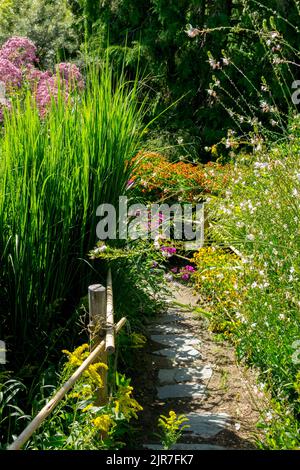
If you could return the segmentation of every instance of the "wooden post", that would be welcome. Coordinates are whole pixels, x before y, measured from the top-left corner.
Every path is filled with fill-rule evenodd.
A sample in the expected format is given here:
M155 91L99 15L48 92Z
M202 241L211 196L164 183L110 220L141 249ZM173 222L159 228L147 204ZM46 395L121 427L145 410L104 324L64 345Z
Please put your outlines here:
M100 284L96 284L88 286L89 310L90 341L92 345L95 340L104 335L104 329L106 321L106 288Z
M109 268L107 279L107 286L106 293L107 291L106 322L106 328L107 326L106 335L106 347L105 349L108 354L115 353L115 343L114 320L113 299L112 280L111 269Z
M103 338L105 334L106 318L106 288L100 284L90 285L88 289L89 305L90 326L91 342L92 348L95 341ZM98 390L97 395L96 405L101 406L106 404L108 399L107 382L107 371L103 368L100 373L103 384L103 388ZM94 362L101 362L107 365L107 355L106 351L102 351Z

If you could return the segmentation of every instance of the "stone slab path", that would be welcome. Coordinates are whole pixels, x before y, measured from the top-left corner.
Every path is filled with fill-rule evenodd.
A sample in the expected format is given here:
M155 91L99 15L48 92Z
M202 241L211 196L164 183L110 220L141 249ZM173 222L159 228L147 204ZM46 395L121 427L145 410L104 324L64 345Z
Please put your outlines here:
M145 360L147 378L144 385L145 390L139 400L144 405L145 423L145 439L141 446L151 449L162 449L161 445L154 436L157 431L157 420L160 414L167 414L172 410L187 417L189 428L184 431L181 440L172 448L178 450L216 450L254 448L255 423L258 419L260 406L252 395L251 389L255 387L256 377L244 377L245 370L239 368L235 362L233 353L228 346L215 344L206 323L196 318L190 301L191 291L175 285L177 299L190 299L186 303L188 307L169 304L165 314L161 315L148 325L148 332L150 343ZM148 403L143 403L148 397Z

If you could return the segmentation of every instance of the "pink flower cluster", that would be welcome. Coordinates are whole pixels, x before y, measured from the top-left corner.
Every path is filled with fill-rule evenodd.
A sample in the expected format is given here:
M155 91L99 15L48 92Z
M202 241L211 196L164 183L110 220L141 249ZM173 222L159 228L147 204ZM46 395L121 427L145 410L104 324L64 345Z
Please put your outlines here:
M56 66L56 71L62 80L65 80L69 87L73 90L76 85L76 89L82 90L84 87L84 81L82 76L78 68L75 64L67 63L61 63L57 65Z
M0 123L3 119L3 108L10 108L10 103L7 98L14 93L15 89L21 87L25 82L29 85L34 94L39 112L41 117L45 117L52 99L57 100L59 87L66 103L70 94L76 88L80 90L84 89L84 80L78 68L75 64L67 63L60 63L55 68L55 73L48 71L41 71L34 66L38 63L36 46L28 38L20 37L11 37L0 49L0 81L4 84L7 97L3 96L0 101Z
M38 62L37 56L36 54L37 50L35 45L28 38L20 37L12 37L4 43L0 50L0 58L9 60L14 65L19 68Z
M21 86L22 80L22 73L20 69L19 69L12 63L7 59L1 57L1 54L0 56L0 81L4 83L4 84L7 90L11 87L17 87Z
M52 75L50 71L46 71L44 72L36 68L31 64L28 64L24 72L24 77L27 82L30 83L32 88L36 88L34 87L42 80L50 78Z
M43 118L45 116L53 99L57 101L59 86L58 85L58 76L51 76L49 77L45 77L39 80L35 91L35 95L37 106L40 114ZM64 100L67 102L69 95L67 91L65 86L61 86Z

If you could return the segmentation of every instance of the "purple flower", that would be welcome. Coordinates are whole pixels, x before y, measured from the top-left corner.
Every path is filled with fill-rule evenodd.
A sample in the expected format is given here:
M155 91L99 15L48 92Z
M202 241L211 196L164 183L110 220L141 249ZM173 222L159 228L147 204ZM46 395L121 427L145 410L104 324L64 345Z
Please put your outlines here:
M156 268L158 265L159 264L155 261L153 261L152 264L151 268Z
M185 281L189 280L190 276L188 273L184 273L183 275L182 273L181 279Z
M178 268L176 267L172 268L171 270L174 274L178 273Z
M0 58L8 60L12 63L17 67L20 68L24 66L38 62L36 54L37 49L33 42L27 38L23 37L12 37L6 41L0 50Z
M15 66L12 62L5 58L2 58L0 54L0 78L1 82L3 82L6 87L7 88L13 86L13 87L20 86L22 81L22 74L20 69Z

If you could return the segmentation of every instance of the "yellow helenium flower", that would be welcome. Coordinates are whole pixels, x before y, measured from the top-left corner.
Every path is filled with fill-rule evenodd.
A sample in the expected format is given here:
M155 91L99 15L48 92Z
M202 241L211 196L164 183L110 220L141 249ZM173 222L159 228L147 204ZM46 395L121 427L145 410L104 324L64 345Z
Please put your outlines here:
M95 419L92 420L92 422L96 428L104 432L108 432L110 428L113 423L113 421L111 417L109 415L105 414L95 418Z

